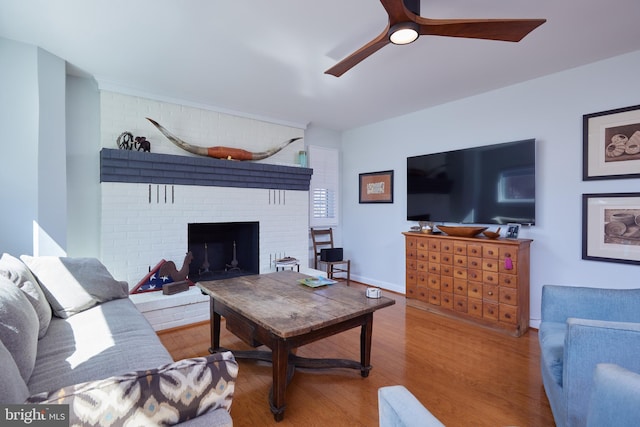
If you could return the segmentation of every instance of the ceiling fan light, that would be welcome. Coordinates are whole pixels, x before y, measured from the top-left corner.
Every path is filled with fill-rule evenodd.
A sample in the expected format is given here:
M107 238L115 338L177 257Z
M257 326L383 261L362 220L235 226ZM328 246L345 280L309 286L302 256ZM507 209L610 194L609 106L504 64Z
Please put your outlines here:
M401 22L391 27L389 31L389 39L391 43L398 45L402 45L409 44L416 40L419 35L418 31L419 27L417 23L413 22Z

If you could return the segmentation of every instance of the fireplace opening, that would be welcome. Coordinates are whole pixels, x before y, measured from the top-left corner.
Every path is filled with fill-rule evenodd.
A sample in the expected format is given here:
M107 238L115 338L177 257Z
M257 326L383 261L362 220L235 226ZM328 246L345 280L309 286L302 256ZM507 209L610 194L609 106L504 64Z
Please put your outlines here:
M254 274L259 274L259 222L229 222L225 223L188 223L188 249L194 257L189 266L189 279L194 282L198 281L217 280Z

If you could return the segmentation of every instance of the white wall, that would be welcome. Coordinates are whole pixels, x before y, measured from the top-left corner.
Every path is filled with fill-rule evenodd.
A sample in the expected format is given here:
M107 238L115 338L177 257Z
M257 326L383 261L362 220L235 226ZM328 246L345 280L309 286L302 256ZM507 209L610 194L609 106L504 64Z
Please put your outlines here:
M100 257L100 222L101 218L100 207L99 165L100 139L100 100L97 84L93 79L67 76L67 114L66 118L67 142L66 149L68 205L67 252L69 256L94 257Z
M0 250L16 254L35 254L56 255L64 253L66 242L66 201L65 128L64 124L65 104L65 65L64 61L37 47L0 38L0 91L2 95L0 105L0 155L3 165L0 169L0 198L2 206L0 210Z
M627 288L638 287L639 266L581 260L582 222L581 197L583 193L640 191L639 179L582 182L582 115L590 113L639 104L638 91L638 76L640 72L640 51L505 88L349 131L343 133L343 189L344 243L352 253L352 270L356 280L403 292L405 280L404 239L400 233L416 223L406 222L406 157L421 154L530 138L537 138L537 217L535 226L521 229L521 237L533 239L531 258L531 311L532 325L539 325L541 288L543 284L565 284ZM358 204L358 173L389 169L395 170L394 204Z

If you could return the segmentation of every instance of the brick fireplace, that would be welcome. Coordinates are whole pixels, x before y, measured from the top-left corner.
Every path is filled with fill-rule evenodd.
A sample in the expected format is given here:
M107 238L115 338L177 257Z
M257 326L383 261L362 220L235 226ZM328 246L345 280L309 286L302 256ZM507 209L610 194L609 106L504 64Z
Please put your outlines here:
M225 253L215 268L232 261L233 232L237 245L244 233L236 227L241 224L255 224L255 235L249 239L257 252L257 260L241 262L250 265L251 272L264 273L275 271L273 260L287 255L305 261L308 257L309 244L308 229L308 185L312 171L301 167L260 164L203 158L192 158L172 155L103 149L101 155L101 183L102 201L101 242L102 260L116 278L128 281L131 289L161 260L174 261L179 267L190 247L189 231L193 224L224 224L225 244L218 237L201 237ZM133 299L143 301L138 305L157 330L208 319L208 305L200 292L193 290L170 296L151 296L143 293ZM152 313L158 307L177 307L180 312L167 315L166 311ZM218 178L205 175L229 176L227 186L221 186ZM300 189L300 182L306 182L306 189ZM190 304L198 304L197 310Z
M189 269L189 278L193 281L202 281L223 279L259 273L259 222L225 222L223 223L202 223L188 224L188 249L194 256Z
M287 255L306 261L309 257L308 204L308 189L311 170L297 166L298 151L305 149L303 140L296 141L272 157L255 162L221 160L194 156L177 147L160 134L144 117L151 117L186 141L199 146L226 146L261 152L292 138L304 137L304 129L286 124L272 123L203 108L109 91L101 87L100 98L100 134L102 150L100 158L101 222L100 240L101 259L117 279L128 281L131 289L162 259L181 265L189 248L188 224L232 223L259 223L257 250L257 273L274 271L273 260ZM168 296L153 292L131 296L137 305L157 330L208 319L208 302L196 288L190 291ZM145 137L151 142L151 154L117 149L116 139L124 130Z

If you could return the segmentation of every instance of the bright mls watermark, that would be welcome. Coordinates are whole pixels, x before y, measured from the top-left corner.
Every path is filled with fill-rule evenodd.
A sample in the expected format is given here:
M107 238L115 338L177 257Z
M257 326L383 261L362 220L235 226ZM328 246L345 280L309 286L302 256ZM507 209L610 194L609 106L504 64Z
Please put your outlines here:
M0 425L4 427L22 426L41 427L69 427L69 405L29 404L17 405L19 404L12 405L0 404Z

